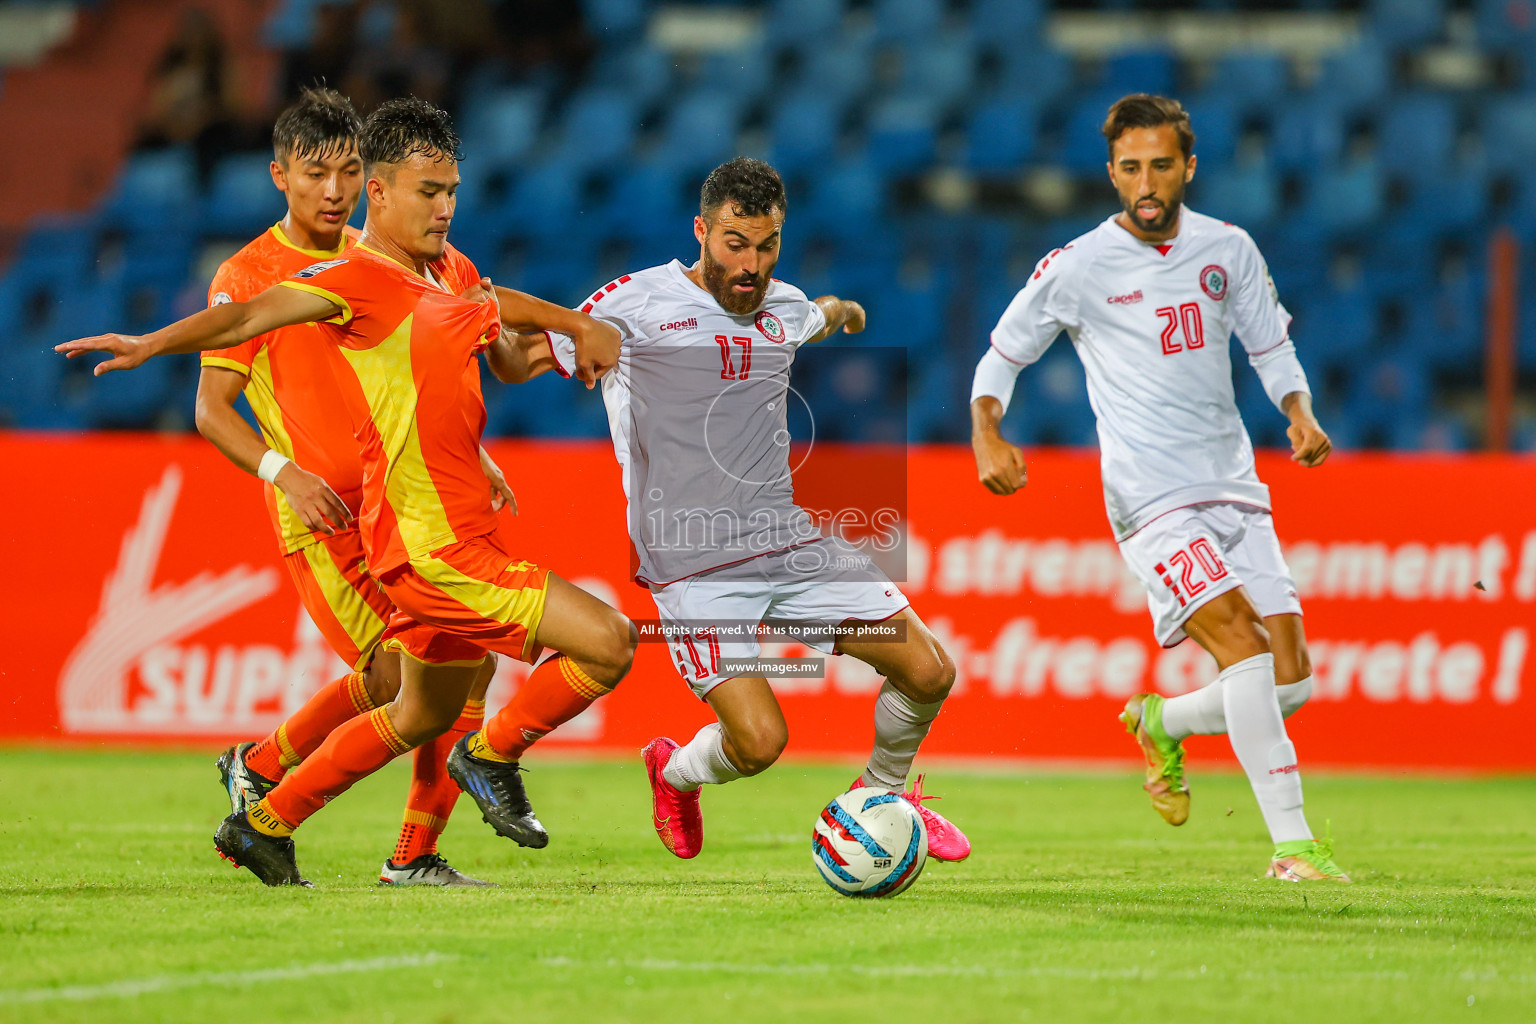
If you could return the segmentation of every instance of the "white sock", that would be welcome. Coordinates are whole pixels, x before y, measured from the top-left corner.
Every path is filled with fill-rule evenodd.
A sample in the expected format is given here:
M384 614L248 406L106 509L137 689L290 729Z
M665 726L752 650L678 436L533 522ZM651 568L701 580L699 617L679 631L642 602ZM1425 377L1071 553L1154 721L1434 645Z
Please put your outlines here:
M741 778L742 774L730 761L723 750L723 727L717 722L704 726L690 742L675 751L663 771L663 778L678 790L686 792L697 790L702 784L722 784Z
M874 710L875 741L869 762L861 777L862 785L886 788L896 792L903 790L918 749L943 704L942 700L927 704L916 703L898 690L889 680L885 680L878 694Z
M1219 678L1200 690L1166 699L1163 706L1162 723L1165 731L1176 743L1192 735L1217 735L1227 733L1222 682ZM1276 686L1276 696L1283 718L1289 718L1308 701L1313 691L1313 678L1309 676L1292 684Z
M1229 741L1249 780L1274 843L1313 838L1303 812L1302 786L1294 748L1287 736L1276 693L1272 653L1245 659L1222 672L1218 680L1222 685Z

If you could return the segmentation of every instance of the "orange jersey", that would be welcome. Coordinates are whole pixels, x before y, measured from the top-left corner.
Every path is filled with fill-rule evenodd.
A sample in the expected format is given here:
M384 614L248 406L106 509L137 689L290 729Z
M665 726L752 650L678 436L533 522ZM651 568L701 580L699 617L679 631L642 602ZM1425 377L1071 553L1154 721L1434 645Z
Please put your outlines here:
M343 311L318 327L329 340L341 394L349 410L363 459L363 502L359 522L372 573L376 578L445 546L495 532L497 525L478 451L486 419L476 355L500 334L501 322L495 301L469 301L458 294L480 280L474 264L452 247L430 269L440 286L384 255L358 244L341 257L307 266L282 284L328 298Z
M355 514L362 500L363 466L349 413L337 398L330 353L314 324L283 327L231 348L204 352L202 364L232 369L248 377L244 391L269 447L323 478ZM333 252L301 249L288 238L277 224L222 263L214 277L209 290L209 306L231 301L246 301L319 261L338 257L355 240L356 232L348 227L342 246ZM296 553L326 536L307 529L276 487L264 485L273 524L285 554Z

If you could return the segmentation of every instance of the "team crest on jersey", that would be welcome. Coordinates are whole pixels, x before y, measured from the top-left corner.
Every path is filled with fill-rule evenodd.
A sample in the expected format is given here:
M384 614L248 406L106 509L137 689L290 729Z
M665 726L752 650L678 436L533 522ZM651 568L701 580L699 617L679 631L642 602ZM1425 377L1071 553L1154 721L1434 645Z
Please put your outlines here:
M1208 265L1201 271L1200 284L1205 293L1213 300L1220 301L1225 298L1228 288L1228 275L1224 268L1218 265Z
M327 270L346 263L348 259L337 259L313 264L298 272L293 276L297 278L312 278Z
M774 314L765 310L758 314L755 321L757 329L773 343L783 343L786 339L785 330L781 320Z
M210 303L210 307L229 303L233 301L231 296L227 293L222 291L213 295Z

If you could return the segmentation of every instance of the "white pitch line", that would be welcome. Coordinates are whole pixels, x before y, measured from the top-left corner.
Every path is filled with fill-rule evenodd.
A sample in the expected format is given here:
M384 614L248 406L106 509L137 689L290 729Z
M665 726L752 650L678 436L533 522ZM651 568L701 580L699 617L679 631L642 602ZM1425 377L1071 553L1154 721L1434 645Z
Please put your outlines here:
M247 971L171 974L124 980L100 985L55 987L0 991L0 1004L36 1003L61 1000L74 1001L91 1001L112 998L128 998L161 992L200 986L254 985L265 982L341 974L429 966L458 959L457 955L429 952L425 954L383 957Z

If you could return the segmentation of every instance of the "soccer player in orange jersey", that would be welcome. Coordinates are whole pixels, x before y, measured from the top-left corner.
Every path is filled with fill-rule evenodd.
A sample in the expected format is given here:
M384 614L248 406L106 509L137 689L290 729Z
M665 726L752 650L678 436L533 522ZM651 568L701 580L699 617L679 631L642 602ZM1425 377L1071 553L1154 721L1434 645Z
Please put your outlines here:
M333 371L335 397L348 409L365 465L359 527L370 570L396 608L385 634L385 648L401 654L401 689L393 702L343 724L248 812L229 815L214 837L219 851L270 884L301 884L290 834L325 803L396 756L446 732L459 716L488 650L533 663L545 647L560 653L540 663L505 708L454 748L447 767L499 834L537 848L549 841L521 785L519 759L532 743L612 690L629 670L637 637L625 616L543 568L515 557L491 507L478 455L485 418L476 354L484 353L493 372L504 378L522 358L514 332L556 331L575 338L575 374L590 386L618 361L618 331L577 312L490 284L446 239L454 211L459 141L445 112L415 98L385 103L365 122L359 141L370 213L360 240L342 256L315 263L248 301L219 304L142 338L111 334L58 345L70 357L95 350L112 353L94 372L129 369L156 354L229 348L281 327L316 322Z
M327 684L264 740L232 746L217 762L234 813L256 803L343 722L388 703L399 689L399 656L379 649L393 606L370 574L352 513L361 503L363 466L348 414L330 396L331 371L314 325L295 325L262 335L233 348L203 354L197 399L198 430L238 467L267 481L266 500L285 564L308 614L351 672ZM349 100L331 89L309 89L277 118L271 172L289 207L284 218L219 266L209 289L209 305L247 300L317 261L341 256L357 235L347 224L361 196L363 177L356 137L362 125ZM484 885L454 869L436 850L459 791L445 771L446 756L458 737L479 727L495 659L488 657L461 718L446 734L418 748L402 828L393 854L382 864L381 881L391 884ZM511 499L499 470L483 455L495 508ZM259 436L238 413L234 402L243 391L262 431Z

